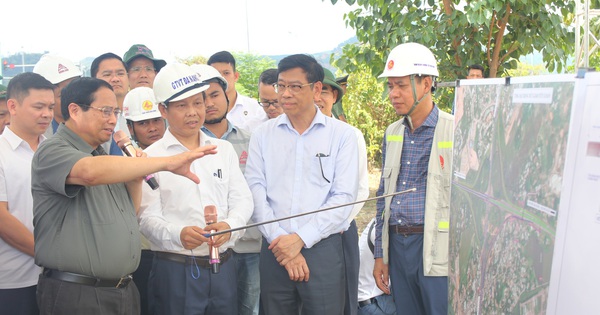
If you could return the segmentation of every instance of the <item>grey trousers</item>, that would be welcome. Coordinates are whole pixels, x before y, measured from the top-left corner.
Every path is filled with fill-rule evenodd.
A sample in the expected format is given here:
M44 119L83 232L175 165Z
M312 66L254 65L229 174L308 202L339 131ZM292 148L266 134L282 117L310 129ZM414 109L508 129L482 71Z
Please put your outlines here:
M297 282L290 280L287 270L277 262L273 254L268 248L269 244L263 239L260 261L261 311L266 315L321 314L343 314L346 292L346 286L344 256L340 234L334 234L322 240L309 249L303 248L300 252L306 260L310 273L310 278L308 282Z

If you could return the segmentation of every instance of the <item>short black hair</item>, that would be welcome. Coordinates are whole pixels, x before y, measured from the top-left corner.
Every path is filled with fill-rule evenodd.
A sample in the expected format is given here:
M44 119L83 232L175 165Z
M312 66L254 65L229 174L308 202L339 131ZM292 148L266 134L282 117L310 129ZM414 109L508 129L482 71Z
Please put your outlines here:
M478 70L480 70L482 73L483 75L484 71L484 67L482 65L478 64L475 64L468 66L468 71L473 69Z
M211 65L214 63L220 63L218 62L231 64L233 68L233 71L236 71L236 62L234 57L230 52L226 51L220 51L210 56L207 62L207 65Z
M30 92L30 89L43 90L48 90L53 91L55 87L52 83L39 74L31 72L25 72L17 75L10 80L7 89L7 99L16 99L20 104L24 98L28 96Z
M296 54L285 57L281 60L278 65L278 74L294 68L301 68L306 74L307 79L309 83L322 82L324 78L324 71L322 66L317 62L315 58L309 55L303 54Z
M278 79L277 74L277 69L273 68L272 68L265 70L260 74L259 79L259 83L261 83L267 85L272 85L276 83Z
M101 88L107 88L113 90L111 85L105 81L100 79L88 77L82 77L74 80L67 85L61 92L61 112L66 122L70 117L68 106L72 103L74 103L81 107L83 111L89 110L89 107L80 105L91 105L95 100L95 93Z
M95 78L99 70L99 66L102 61L109 59L118 59L123 65L126 70L128 68L127 67L121 57L113 53L109 52L101 55L94 59L91 65L90 71L91 73L91 77Z

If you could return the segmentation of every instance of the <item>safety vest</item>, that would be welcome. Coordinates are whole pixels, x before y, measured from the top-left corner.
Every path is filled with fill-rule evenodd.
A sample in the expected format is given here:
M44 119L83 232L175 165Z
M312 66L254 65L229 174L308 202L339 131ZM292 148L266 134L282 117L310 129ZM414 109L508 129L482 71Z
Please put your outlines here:
M423 260L425 276L448 276L449 220L450 188L451 184L454 117L440 109L438 120L435 128L427 174L424 227ZM400 166L404 131L403 118L389 126L386 130L386 144L385 165L381 175L384 180L384 194L396 193L396 187ZM391 213L390 208L392 197L385 198L384 219L382 235L383 260L386 265L389 261L389 220Z

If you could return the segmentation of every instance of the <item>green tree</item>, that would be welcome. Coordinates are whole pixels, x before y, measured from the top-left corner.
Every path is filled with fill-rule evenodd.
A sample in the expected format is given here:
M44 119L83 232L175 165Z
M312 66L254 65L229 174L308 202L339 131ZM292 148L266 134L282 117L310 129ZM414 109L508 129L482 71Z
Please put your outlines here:
M186 58L182 58L176 57L176 61L187 65L200 64L206 64L207 60L208 60L206 57L199 55L195 56L191 56Z
M261 73L268 68L276 68L275 61L269 57L261 56L254 54L242 52L232 52L236 61L236 70L241 74L236 85L236 90L240 93L253 98L258 98L258 80Z
M513 69L508 69L507 71L507 75L512 77L537 75L548 74L548 73L543 66L544 65L533 65L526 63L518 62L517 68Z
M373 74L378 74L382 72L386 56L390 49L403 42L414 41L430 47L439 61L440 77L441 81L453 81L464 76L466 71L465 67L473 63L479 63L487 65L490 77L496 77L507 69L516 68L518 58L536 51L541 51L548 70L561 72L574 49L574 32L567 26L573 21L575 4L571 1L548 0L542 1L508 0L418 0L396 1L374 0L345 0L349 4L358 4L359 8L345 15L347 25L355 29L358 40L367 46L356 45L345 51L343 59L354 59L370 65ZM351 73L355 70L342 62L337 65ZM334 4L339 0L329 0Z

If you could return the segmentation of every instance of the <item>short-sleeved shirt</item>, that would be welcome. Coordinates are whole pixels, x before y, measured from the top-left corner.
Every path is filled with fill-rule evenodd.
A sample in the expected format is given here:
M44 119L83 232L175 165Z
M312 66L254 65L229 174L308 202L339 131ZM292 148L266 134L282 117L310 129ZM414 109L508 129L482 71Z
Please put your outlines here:
M32 189L34 210L35 263L44 267L107 279L117 279L136 270L139 263L141 250L139 229L133 204L124 183L92 186L68 185L66 179L76 162L84 158L97 155L97 151L62 123L56 134L41 145L33 157L32 166Z
M0 138L0 200L7 203L9 213L21 222L29 231L33 233L33 204L31 192L31 162L34 152L26 141L20 138L8 126ZM0 238L0 289L9 289L29 287L37 284L40 268L34 264L34 258L9 244ZM40 136L39 141L44 141L44 137Z

